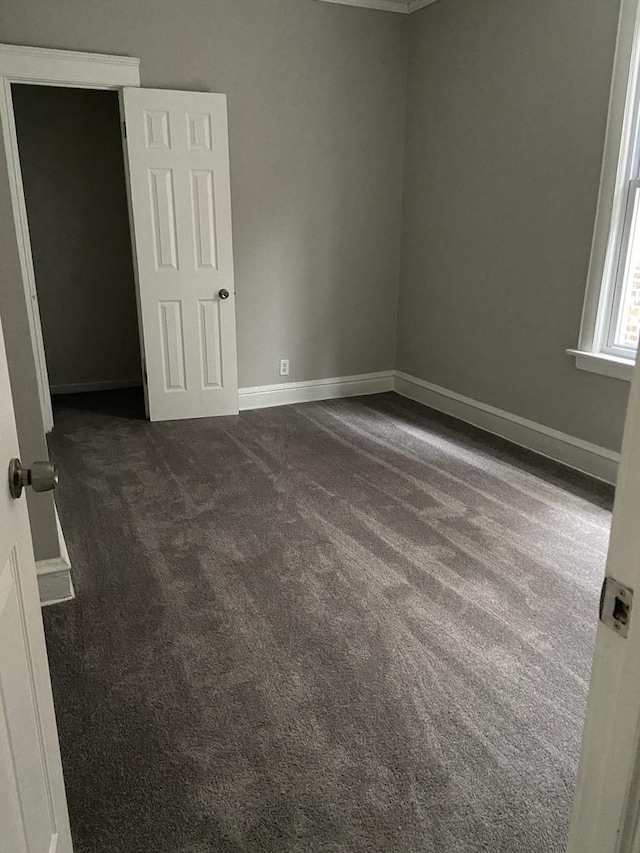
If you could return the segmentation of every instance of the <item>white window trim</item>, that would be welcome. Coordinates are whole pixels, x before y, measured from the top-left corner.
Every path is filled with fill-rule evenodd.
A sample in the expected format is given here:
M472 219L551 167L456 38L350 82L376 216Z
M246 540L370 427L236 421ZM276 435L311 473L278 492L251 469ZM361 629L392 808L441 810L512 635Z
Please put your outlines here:
M615 284L619 242L622 236L625 203L636 146L636 129L638 122L638 92L640 72L640 0L622 0L619 20L601 177L585 299L577 348L566 350L576 358L576 366L580 369L630 381L635 359L605 351L609 329L609 318L604 307L610 303L611 291Z

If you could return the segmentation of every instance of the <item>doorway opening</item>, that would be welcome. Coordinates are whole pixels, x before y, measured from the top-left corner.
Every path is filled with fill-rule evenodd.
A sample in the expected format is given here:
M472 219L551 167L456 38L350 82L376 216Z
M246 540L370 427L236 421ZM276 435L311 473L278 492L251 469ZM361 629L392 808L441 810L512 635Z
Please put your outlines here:
M118 91L13 83L11 89L20 163L50 395L132 388L127 397L139 397L140 413L143 417L142 371L134 273L128 210Z

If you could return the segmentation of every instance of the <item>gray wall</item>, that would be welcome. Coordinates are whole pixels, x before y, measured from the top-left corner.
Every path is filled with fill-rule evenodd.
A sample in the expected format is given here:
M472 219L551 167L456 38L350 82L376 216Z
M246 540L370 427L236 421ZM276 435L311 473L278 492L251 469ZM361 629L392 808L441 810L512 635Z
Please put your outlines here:
M47 460L48 454L37 388L37 380L30 336L24 291L22 281L16 235L11 210L11 204L4 147L0 146L0 271L0 311L8 362L21 459L26 464L36 460ZM56 523L53 497L51 493L36 494L30 489L26 489L30 522L36 560L59 557L60 553ZM8 460L1 460L2 471L5 477Z
M143 86L218 91L228 94L236 277L240 385L247 386L277 382L280 357L291 360L291 381L392 369L394 360L401 201L401 181L406 85L405 19L401 16L304 0L109 0L61 0L52 4L36 0L4 0L0 9L0 40L11 43L140 56Z
M141 380L141 367L120 126L118 95L114 92L19 85L13 87L13 101L47 366L52 391L74 390L74 386L108 382L115 386Z
M619 449L629 383L578 371L564 348L576 346L587 272L601 165L619 0L442 0L409 17L410 60L404 202L403 243L397 368L475 399L604 446Z
M618 448L628 387L623 382L578 371L563 350L577 342L600 170L619 0L547 0L543 5L516 0L443 0L409 17L301 0L186 0L182 3L81 0L5 0L0 10L0 39L11 43L139 55L143 86L225 91L229 97L232 186L237 284L240 383L245 386L279 381L278 358L291 358L291 380L382 370L394 366L461 393L608 447ZM408 43L411 57L404 185L404 227L397 363L394 358Z

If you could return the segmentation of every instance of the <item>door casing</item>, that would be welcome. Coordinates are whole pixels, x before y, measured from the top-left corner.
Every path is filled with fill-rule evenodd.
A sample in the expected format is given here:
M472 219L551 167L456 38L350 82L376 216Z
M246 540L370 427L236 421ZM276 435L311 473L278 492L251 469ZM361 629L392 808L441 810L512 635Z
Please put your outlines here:
M53 429L53 416L34 270L25 199L20 167L18 144L14 116L11 87L13 83L32 85L120 91L124 87L140 87L139 58L107 55L0 44L0 120L7 164L10 192L29 322L29 329L36 368L40 404L45 433Z

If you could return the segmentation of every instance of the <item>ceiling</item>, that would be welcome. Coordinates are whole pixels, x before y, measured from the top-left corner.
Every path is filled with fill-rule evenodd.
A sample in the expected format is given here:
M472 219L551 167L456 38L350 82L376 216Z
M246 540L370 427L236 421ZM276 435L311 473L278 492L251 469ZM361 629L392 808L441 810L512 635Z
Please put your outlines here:
M326 2L338 4L392 12L403 14L409 14L418 10L437 1L435 0L320 0L320 2Z

